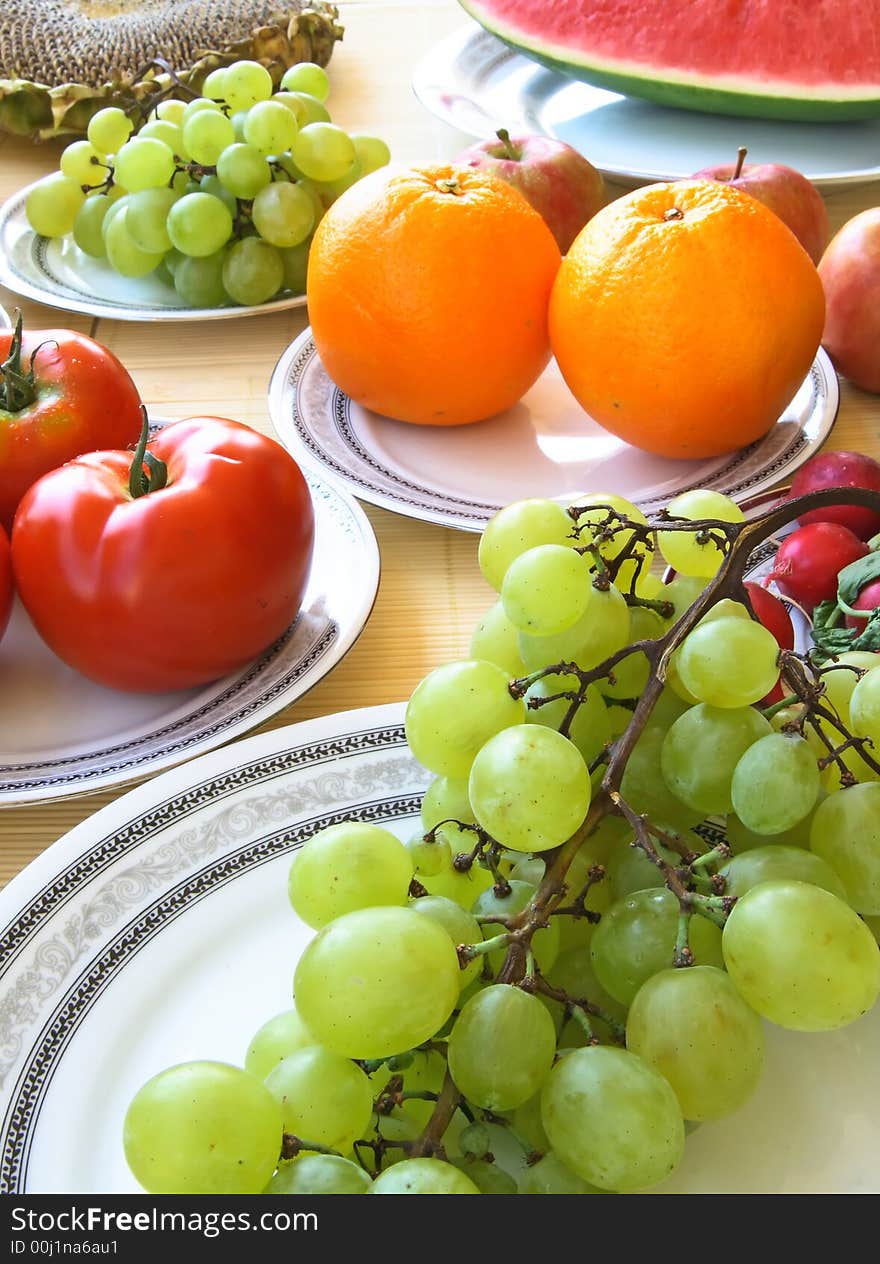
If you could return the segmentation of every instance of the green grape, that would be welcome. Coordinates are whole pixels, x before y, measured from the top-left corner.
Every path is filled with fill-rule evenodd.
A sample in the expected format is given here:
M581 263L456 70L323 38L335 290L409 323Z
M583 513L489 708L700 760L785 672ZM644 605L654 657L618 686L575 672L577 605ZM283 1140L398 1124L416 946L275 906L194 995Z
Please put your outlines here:
M669 583L664 585L662 597L673 605L673 612L670 622L674 625L694 603L706 587L707 579L678 574Z
M144 189L168 185L174 173L174 156L172 151L163 141L150 137L142 139L136 136L129 141L116 153L114 172L116 181L128 192L137 192Z
M354 144L348 134L341 128L329 122L309 123L298 132L290 145L291 157L306 177L320 181L334 181L343 177L356 161L356 153Z
M473 824L474 818L469 799L466 779L456 779L438 775L431 783L423 796L421 808L421 822L427 832L443 821L454 820Z
M281 80L281 88L284 90L301 91L309 94L319 101L324 102L328 98L330 85L327 73L321 66L311 62L302 62L291 66L286 70Z
M201 112L210 111L217 113L222 113L221 107L216 100L211 99L203 95L186 103L181 118L179 125L182 127L196 114Z
M223 272L223 283L229 297L235 302L243 306L257 306L275 296L282 287L284 280L284 266L279 250L258 238L249 237L234 243L224 259Z
M300 128L316 123L331 123L331 117L324 104L312 95L304 92L284 89L283 94L276 94L276 99L283 95L285 99L284 104L293 111Z
M218 307L226 304L227 298L222 279L223 266L226 252L222 249L209 256L198 258L182 255L173 273L173 280L177 293L189 307Z
M354 184L363 177L364 173L358 160L356 159L343 176L334 181L311 181L313 187L324 207L328 207Z
M418 880L429 894L448 898L467 910L471 909L475 901L481 893L492 887L494 880L489 870L478 864L474 864L464 871L460 871L453 868L445 868L435 875L420 874ZM454 826L444 825L437 832L449 840L452 854L457 854L472 847L473 834L461 836Z
M356 910L332 921L308 944L296 967L294 988L297 1010L324 1046L349 1058L383 1057L414 1047L435 1034L448 1018L459 997L459 966L456 951L445 929L408 908L382 907Z
M590 946L592 962L596 977L608 993L627 1007L646 980L672 964L678 928L679 912L678 900L667 888L642 890L614 903L603 917L594 934ZM689 943L697 964L723 966L720 929L706 918L696 914L690 921Z
M689 704L685 701L667 684L663 689L649 716L648 725L666 730L682 715L688 710Z
M417 1092L440 1093L446 1074L446 1058L435 1050L414 1050L405 1055L403 1059L392 1059L370 1075L371 1092L375 1101L385 1090L392 1075L402 1076L404 1091L411 1094ZM411 1135L416 1135L425 1126L434 1110L434 1101L410 1097L392 1112L400 1124L401 1135L408 1123L416 1125ZM386 1129L379 1127L382 1135L388 1136ZM400 1139L408 1139L405 1134Z
M253 147L245 143L237 143L228 146L220 155L216 163L218 179L236 198L251 199L271 181L271 171L266 157Z
M254 199L252 209L253 222L263 239L272 245L287 248L295 246L308 238L314 227L314 209L311 197L299 185L288 183L271 183L261 190Z
M586 886L592 868L606 865L612 847L619 839L620 822L614 817L605 817L600 824L581 845L573 858L566 875L567 898L564 903L570 903ZM554 918L559 927L561 949L566 950L588 944L596 926L588 919L564 915ZM585 899L585 909L602 915L612 903L610 883L604 879L591 884Z
M820 857L830 865L842 882L846 893L838 892L859 914L880 915L880 784L875 782L848 787L836 792L820 803L814 815L810 831L810 846L816 858Z
M290 1055L300 1050L317 1044L317 1040L303 1022L295 1007L276 1015L261 1026L252 1038L245 1056L245 1069L259 1079L264 1079L274 1067Z
M166 225L171 244L183 254L193 257L203 257L214 254L223 247L232 235L233 225L232 215L224 202L208 193L197 192L187 194L175 201L169 208Z
M76 213L72 229L74 241L85 253L100 259L106 255L102 227L105 215L113 203L106 194L95 194L86 198Z
M723 935L724 962L733 984L746 1002L761 1015L784 1028L808 1031L830 1030L848 1024L870 1009L880 993L880 948L862 919L838 897L814 885L792 880L776 880L759 883L739 898L727 920Z
M138 248L149 253L163 253L170 249L172 244L167 229L166 222L171 208L177 200L177 194L170 188L152 188L129 195L126 222L127 231Z
M122 210L111 218L113 207L105 214L102 228L107 258L114 270L121 275L134 278L144 276L155 270L163 259L163 252L146 252L136 245L127 229L127 207L120 203Z
M698 542L696 533L685 531L661 531L657 533L657 545L666 561L680 573L688 576L712 578L720 569L724 555L713 541L719 533L715 532L703 543ZM702 490L693 490L676 497L668 504L666 512L670 517L694 521L711 519L729 523L744 522L744 514L733 500L717 492Z
M754 708L716 708L700 703L675 721L665 736L661 751L661 767L664 780L676 797L705 815L725 814L732 809L731 788L734 771L740 759L755 741L773 732L769 721Z
M574 1000L588 1000L599 1006L612 1021L623 1027L626 1017L626 1008L603 988L595 974L589 945L582 945L562 953L546 975L548 981L552 986L561 990ZM601 1018L590 1016L590 1021L594 1034L601 1042L606 1043L613 1035L613 1028ZM550 999L551 1013L557 1012L560 1018L564 1017L562 1004Z
M608 884L614 901L638 891L666 886L662 872L646 855L641 847L631 843L617 849L607 863ZM699 855L708 850L705 840L691 830L675 831L689 850ZM670 865L677 866L683 863L680 855L669 848L655 841L656 850Z
M448 839L439 833L417 834L407 840L406 845L414 871L417 876L436 875L450 868L453 857Z
M670 1083L685 1119L701 1121L721 1118L739 1109L753 1093L759 1081L764 1061L763 1027L759 1016L745 1003L724 971L710 965L683 969L666 969L650 978L637 993L630 1008L626 1028L627 1048L641 1057Z
M666 601L665 588L661 578L649 570L650 557L643 558L640 553L636 558L626 558L619 564L614 582L615 586L623 593L631 593L645 599Z
M783 845L807 849L809 845L809 834L813 813L790 829L771 836L756 833L745 826L733 813L727 815L725 829L727 840L734 854L738 855L759 847Z
M649 725L640 735L626 764L621 784L622 796L636 812L646 815L656 824L680 831L696 824L704 815L701 811L686 804L675 795L662 775L661 766L662 752L665 740L665 731L657 725Z
M515 1109L509 1117L512 1128L515 1134L534 1154L545 1153L550 1147L543 1125L541 1115L541 1095L539 1091L524 1104Z
M518 1193L515 1179L495 1162L488 1162L482 1159L463 1158L451 1159L452 1164L467 1176L477 1187L481 1194L514 1194Z
M613 668L614 682L609 681L602 686L602 692L607 698L638 698L646 687L650 672L650 665L645 654L640 651L621 660ZM658 614L649 608L637 606L629 610L629 637L633 643L643 640L656 640L665 634L666 626Z
M232 125L234 138L234 142L245 143L245 125L248 115L248 111L240 111L230 116L229 120Z
M63 236L72 231L77 214L85 202L85 195L79 183L58 171L36 182L28 194L25 204L26 218L31 229L39 235L51 238Z
M880 942L880 917L872 916L865 916L863 920L873 935L876 941Z
M854 748L847 748L838 757L846 770L860 784L880 782L880 774L870 767ZM844 788L843 774L836 759L822 772L820 777L822 788L827 794L833 794ZM822 746L820 757L828 753L827 748ZM869 753L877 760L877 749Z
M717 707L744 707L759 701L773 689L779 677L777 662L779 647L772 634L757 622L729 616L699 624L686 638L679 650L678 669L682 683L698 700Z
M155 117L163 121L169 122L179 127L182 123L188 102L175 98L167 98L158 103L153 113Z
M72 143L65 148L60 158L60 170L64 176L74 180L81 186L96 187L104 183L108 174L107 167L102 163L99 151L87 140L80 140Z
M434 670L418 684L407 705L405 721L406 736L414 757L425 767L434 773L460 779L466 778L476 755L489 739L503 729L525 722L525 703L510 696L507 674L494 664L479 660L466 660L446 664Z
M221 1062L195 1061L173 1066L150 1079L136 1094L126 1112L123 1129L124 1154L135 1179L151 1194L251 1194L261 1192L275 1170L281 1145L282 1123L280 1108L264 1084L244 1070Z
M138 132L138 139L153 138L162 141L178 159L185 159L189 157L189 150L185 143L181 128L168 121L154 120L144 125Z
M779 879L791 879L819 886L844 900L847 898L843 882L831 866L822 857L803 848L774 842L769 845L752 848L734 857L719 872L727 882L725 894L739 896L759 883Z
M282 103L272 100L266 100L256 104L247 114L243 125L244 141L266 156L282 153L291 149L299 128L293 112Z
M478 1159L482 1158L491 1151L491 1139L488 1128L482 1122L476 1121L464 1129L459 1138L459 1147L463 1156Z
M737 816L746 827L759 834L772 835L790 829L807 816L815 806L820 790L820 777L815 755L807 741L796 734L772 732L751 745L737 762L732 781L732 805Z
M208 98L215 102L225 100L225 80L227 71L227 67L217 67L208 74L203 82L201 90L204 98Z
M547 544L574 544L571 534L574 525L563 507L556 501L536 498L515 502L503 508L491 518L484 529L479 542L478 559L480 570L489 584L500 593L505 575L511 563L528 549Z
M520 1178L518 1190L520 1194L544 1195L555 1194L588 1194L601 1192L597 1187L590 1184L565 1167L554 1152L550 1151L535 1163L526 1167Z
M367 1172L356 1162L342 1156L317 1153L305 1153L293 1161L281 1165L264 1190L264 1194L281 1195L363 1194L370 1191L372 1181Z
M546 865L540 856L534 856L523 853L501 851L498 862L498 868L504 877L513 880L522 881L536 887L543 878L546 871Z
M478 920L484 917L501 915L508 917L520 912L533 900L537 890L536 886L513 878L508 884L509 890L504 894L499 894L493 885L485 889L473 901L473 914ZM531 947L540 970L545 973L550 970L559 953L559 919L551 919L548 927L536 931L531 940ZM482 926L483 935L487 940L504 932L504 925L489 921ZM490 953L490 963L494 971L501 969L507 949L502 948Z
M855 686L850 699L850 719L855 734L870 739L875 752L880 752L880 668L874 667L861 678Z
M224 100L232 112L243 110L249 110L259 102L267 100L271 96L274 86L270 72L261 63L251 60L239 60L225 68L221 83Z
M283 271L283 287L295 294L304 294L306 289L307 270L311 239L308 238L298 246L279 250L282 259Z
M478 823L497 841L515 851L543 851L561 844L581 825L589 807L591 795L589 776L582 756L573 743L554 730L535 724L520 724L503 730L487 741L474 759L469 778L469 797Z
M542 1115L544 1126L556 1157L578 1176L603 1190L632 1191L656 1184L675 1169L683 1154L685 1134L681 1111L672 1088L662 1076L638 1056L626 1050L604 1046L593 1046L573 1051L560 1060L552 1070L542 1090Z
M526 674L526 669L519 654L518 639L518 631L506 614L502 601L497 600L485 613L477 623L471 638L469 652L471 657L492 662L503 669L513 679Z
M289 871L288 894L293 910L309 926L319 929L343 914L377 905L405 905L413 872L412 861L405 845L390 831L368 822L347 821L318 830L295 854Z
M266 1086L281 1108L284 1132L341 1152L350 1151L354 1141L364 1135L371 1119L373 1100L370 1082L362 1069L346 1058L316 1044L290 1054L274 1067L265 1078Z
M101 233L106 247L106 238L109 228L113 221L118 215L127 213L129 195L124 194L117 199L113 200L103 216L101 224Z
M122 110L116 107L107 107L97 111L89 121L87 129L87 138L98 152L104 154L117 153L129 138L133 130L133 123Z
M563 632L581 619L587 607L591 590L588 561L575 550L563 544L545 544L528 549L514 559L506 571L501 590L502 603L508 618L519 630L532 636L547 637Z
M538 1091L550 1070L555 1055L556 1035L552 1019L538 999L509 984L496 984L481 991L465 1004L450 1033L448 1044L449 1070L458 1088L469 1102L492 1111L507 1111L522 1105Z
M430 1158L403 1159L380 1174L373 1183L370 1193L377 1194L479 1194L480 1190L464 1173L449 1163Z
M236 139L233 124L221 111L202 110L191 115L183 124L182 139L195 163L212 166L217 163L220 156L226 148L234 144Z
M589 686L569 728L569 738L581 753L585 763L589 765L609 743L612 737L608 711L597 686ZM529 687L525 696L527 707L526 720L558 731L572 705L569 699L561 699L536 707L528 705L533 700L550 697L561 692L578 690L577 678L567 675L550 675L542 678Z
M625 646L631 640L631 625L630 612L622 595L613 586L604 591L590 585L588 589L589 596L584 613L572 626L555 636L537 636L521 633L519 639L519 649L524 662L530 671L560 662L574 661L581 668L587 670L597 666L612 654Z
M572 504L585 510L577 517L576 524L581 529L578 539L580 545L594 545L605 559L611 561L631 545L635 533L622 526L613 516L609 517L608 508L590 508L590 506L607 506L620 516L642 525L647 523L646 517L636 505L624 498L611 493L593 493L572 498ZM635 552L643 558L649 555L644 545L638 545Z
M859 673L849 669L854 666L864 672L880 666L880 654L861 651L852 651L837 656L823 666L822 682L825 688L825 700L836 712L846 726L850 728L850 704L853 693L860 679Z
M369 135L351 133L351 138L353 142L362 174L367 175L391 162L391 152L385 141Z
M429 918L446 931L454 946L479 944L484 940L480 926L473 915L452 900L444 897L430 895L412 900L409 907L421 915ZM461 991L480 973L482 966L482 959L478 957L459 971Z

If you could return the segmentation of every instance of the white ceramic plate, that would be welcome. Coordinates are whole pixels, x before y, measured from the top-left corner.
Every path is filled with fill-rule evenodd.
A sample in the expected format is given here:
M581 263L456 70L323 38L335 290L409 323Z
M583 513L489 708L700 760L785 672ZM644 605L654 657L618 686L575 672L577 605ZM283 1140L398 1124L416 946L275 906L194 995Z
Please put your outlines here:
M269 411L277 434L295 456L317 463L364 500L414 518L477 532L505 504L530 495L567 499L587 491L614 491L652 512L689 487L710 487L742 499L778 482L814 454L827 435L837 414L839 395L836 373L822 349L795 398L765 439L731 456L692 462L668 460L640 451L602 429L582 411L567 388L553 360L538 382L513 409L485 422L459 427L410 426L372 413L354 403L328 378L308 329L280 357L269 386Z
M123 1159L120 1137L125 1108L137 1088L156 1071L185 1059L214 1058L241 1064L251 1035L268 1017L288 1007L294 963L312 933L297 921L287 902L286 881L291 852L316 829L350 815L386 823L403 838L411 829L427 779L404 745L401 704L344 713L269 732L208 754L129 792L59 840L0 893L0 1081L7 1106L0 1130L0 1190L7 1192L110 1193L136 1190ZM876 1158L880 1144L880 1099L876 1070L880 1053L880 1007L845 1031L807 1035L768 1028L768 1060L763 1080L751 1103L727 1121L704 1125L688 1138L685 1160L662 1192L876 1192L880 1186Z
M49 239L37 235L28 227L24 208L29 189L28 185L0 206L0 283L15 293L53 307L103 318L133 321L186 321L235 318L305 306L305 296L285 294L262 305L195 308L186 306L174 290L153 275L136 279L121 277L105 261L92 258L79 249L70 237Z
M153 773L208 750L251 729L305 693L336 665L355 641L370 614L378 586L379 554L373 530L359 506L341 490L306 470L316 518L314 558L302 610L286 634L261 656L241 671L198 689L159 694L129 694L98 686L64 665L39 638L20 603L16 603L10 625L0 644L0 806L50 800L119 785Z
M0 305L0 329L8 329L12 327L12 323L6 310Z
M545 133L572 144L605 173L619 179L641 181L684 178L704 168L735 161L738 146L747 145L750 163L777 162L796 168L820 186L828 187L880 178L880 121L818 124L739 118L666 108L582 83L546 68L508 47L473 21L435 45L414 70L413 84L416 95L429 110L462 132L478 137L492 137L499 126L515 133Z

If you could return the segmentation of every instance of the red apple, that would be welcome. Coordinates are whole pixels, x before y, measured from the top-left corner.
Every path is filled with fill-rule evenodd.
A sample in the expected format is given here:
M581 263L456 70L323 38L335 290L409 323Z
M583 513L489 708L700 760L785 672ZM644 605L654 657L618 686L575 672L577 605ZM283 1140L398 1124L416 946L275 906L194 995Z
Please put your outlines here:
M826 297L826 318L822 342L840 373L864 390L880 394L880 206L860 212L842 226L830 243L820 262L819 271Z
M830 236L829 218L825 204L819 191L804 175L792 168L779 164L744 164L746 149L740 147L737 163L703 169L692 177L724 182L750 195L773 211L792 231L814 262L818 264Z
M860 488L880 492L880 462L860 452L832 451L818 454L806 462L796 473L791 484L791 496L795 497L818 490L844 488ZM864 507L847 504L842 504L806 512L798 520L801 525L819 521L834 522L846 527L859 538L866 541L880 532L880 512Z
M562 253L566 253L575 238L587 222L605 203L606 195L603 176L585 157L567 143L542 135L527 135L510 138L505 129L499 129L497 139L477 142L458 155L456 163L479 169L504 180L516 188L543 217L552 231Z
M852 608L858 610L872 611L880 607L880 580L875 580L864 587L852 604ZM864 630L866 620L857 616L847 615L845 621L848 627Z

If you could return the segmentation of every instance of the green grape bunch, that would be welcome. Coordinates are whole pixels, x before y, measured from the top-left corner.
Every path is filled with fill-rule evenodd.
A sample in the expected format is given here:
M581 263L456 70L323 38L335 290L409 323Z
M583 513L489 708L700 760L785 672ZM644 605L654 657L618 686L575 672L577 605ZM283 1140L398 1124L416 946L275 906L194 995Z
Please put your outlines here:
M73 142L62 152L59 170L33 185L24 208L30 229L45 238L70 238L84 256L105 261L119 275L128 278L154 276L173 288L182 304L196 308L261 305L285 293L304 294L310 240L326 209L357 180L389 162L391 153L381 138L350 133L333 123L325 105L330 84L323 67L302 62L287 69L276 93L270 75L259 62L243 60L210 72L199 96L168 96L153 106L137 130L131 117L117 107L102 108L90 120L86 139Z
M803 511L849 497L877 506L876 492L816 493L746 522L735 503L713 491L681 495L653 522L618 495L586 495L570 508L538 498L507 506L489 522L480 540L478 564L499 598L476 625L468 658L436 667L414 690L404 716L409 749L430 774L417 833L401 839L392 826L351 820L319 828L292 857L287 894L295 916L316 932L292 973L292 999L254 1035L239 1067L196 1061L161 1071L135 1094L122 1128L126 1157L137 1180L150 1192L351 1193L581 1193L642 1190L662 1183L681 1161L691 1127L741 1110L762 1079L767 1024L795 1031L831 1031L858 1022L880 993L880 654L824 662L782 648L755 616L743 581L754 548ZM650 566L658 552L677 572L665 583Z

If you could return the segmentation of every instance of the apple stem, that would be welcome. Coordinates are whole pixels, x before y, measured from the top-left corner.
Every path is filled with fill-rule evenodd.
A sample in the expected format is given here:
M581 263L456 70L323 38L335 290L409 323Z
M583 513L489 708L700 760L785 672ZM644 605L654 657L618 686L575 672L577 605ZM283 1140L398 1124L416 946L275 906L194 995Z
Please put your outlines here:
M519 160L519 153L511 141L509 131L505 128L500 128L495 132L503 147L503 156L508 159L516 161Z
M736 181L740 177L747 154L747 148L744 146L739 146L737 152L737 162L733 173L732 180Z

